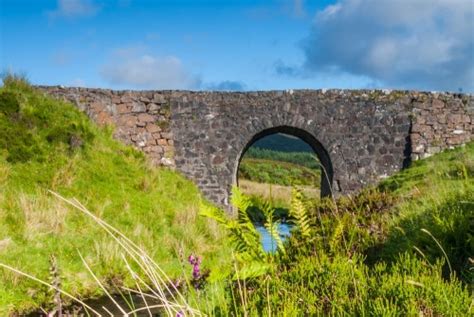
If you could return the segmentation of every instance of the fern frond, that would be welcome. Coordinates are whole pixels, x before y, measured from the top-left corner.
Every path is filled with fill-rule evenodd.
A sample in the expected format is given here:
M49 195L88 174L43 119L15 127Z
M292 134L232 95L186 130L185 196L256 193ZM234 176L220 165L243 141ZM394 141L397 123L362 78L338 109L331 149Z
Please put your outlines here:
M234 276L234 280L238 279L242 280L259 277L260 276L266 274L270 269L270 265L267 263L261 261L251 260L244 260L243 262L242 260L242 265L235 274Z
M258 232L252 224L243 224L236 220L231 220L233 221L229 221L226 227L229 231L231 240L236 249L240 253L247 253L251 254L255 258L259 258L264 257L265 251L264 253L263 247L260 240L260 236Z
M231 201L232 205L240 211L246 212L248 208L249 208L251 204L251 200L239 190L239 188L235 186L232 187L232 192Z
M228 219L223 210L211 205L203 203L201 203L199 213L202 216L204 216L212 219L222 224L227 225L229 220Z
M261 209L264 216L266 222L273 222L275 209L270 202L266 201L264 201L261 205Z
M281 238L279 228L280 224L279 220L274 222L266 222L264 225L265 228L275 242L278 250L284 254L286 253L286 251L284 246L283 241Z
M204 204L201 205L200 214L215 220L224 226L229 234L229 237L236 251L240 254L246 254L254 260L260 260L265 259L266 255L261 242L261 237L247 212L251 204L250 198L243 194L237 187L233 187L232 192L232 205L238 209L238 219L232 219L227 216L224 211L212 206Z
M292 190L292 195L290 211L290 215L294 220L295 224L301 232L302 236L307 237L311 236L311 230L309 218L308 213L303 201L302 193L298 189L294 188Z
M339 248L338 244L341 239L343 239L344 229L345 225L343 221L340 219L338 219L338 220L330 240L329 242L329 246L331 251L334 252L339 249Z

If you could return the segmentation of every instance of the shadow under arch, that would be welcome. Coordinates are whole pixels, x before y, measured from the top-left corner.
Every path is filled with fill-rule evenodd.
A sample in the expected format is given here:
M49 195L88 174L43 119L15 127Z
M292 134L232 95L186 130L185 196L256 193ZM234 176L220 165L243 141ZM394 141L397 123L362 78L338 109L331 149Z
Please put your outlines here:
M247 143L239 155L234 174L235 180L234 184L238 184L238 179L237 174L240 167L241 161L246 151L258 140L267 136L278 133L282 133L294 136L299 138L308 144L316 154L321 165L321 180L320 189L321 197L332 197L333 169L330 157L327 151L324 147L311 133L299 128L288 126L277 126L271 128L265 129L254 135L252 139Z

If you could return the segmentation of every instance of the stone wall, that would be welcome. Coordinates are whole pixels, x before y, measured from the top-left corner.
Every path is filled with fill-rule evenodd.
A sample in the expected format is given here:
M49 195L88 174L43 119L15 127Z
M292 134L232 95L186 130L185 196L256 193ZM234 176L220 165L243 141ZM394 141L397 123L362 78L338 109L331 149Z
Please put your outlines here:
M100 125L111 125L115 126L114 137L127 144L132 145L146 153L156 165L174 166L174 141L170 125L171 110L170 105L170 99L174 93L170 91L116 91L101 89L77 88L45 87L41 85L39 88L56 97L73 103L81 110Z
M48 87L39 87L46 92L74 103L100 124L114 124L117 138L146 152L156 164L173 166L198 185L207 198L225 207L229 204L228 200L231 186L237 182L236 176L241 157L249 145L258 138L276 132L282 132L296 135L310 144L323 162L333 193L349 193L369 184L374 183L408 165L410 161L426 157L441 150L464 144L473 139L474 99L472 95L402 91L354 90L312 90L253 92L132 91L116 91L97 89Z
M474 99L472 95L458 95L434 93L432 94L415 94L412 103L413 124L410 135L412 146L412 159L415 160L428 157L445 149L450 148L464 144L472 140L474 133Z

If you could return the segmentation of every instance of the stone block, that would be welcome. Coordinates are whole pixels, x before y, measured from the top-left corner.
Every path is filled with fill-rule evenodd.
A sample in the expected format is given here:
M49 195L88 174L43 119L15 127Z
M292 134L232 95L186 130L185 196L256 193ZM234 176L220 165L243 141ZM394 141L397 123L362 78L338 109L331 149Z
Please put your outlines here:
M150 103L148 106L148 111L152 113L155 113L159 111L160 109L159 105L158 105L154 103Z
M425 145L423 144L416 144L418 145L414 145L412 149L413 153L423 153L425 149Z
M146 110L146 106L142 103L137 102L133 102L132 104L131 111L135 113L145 112Z
M153 138L147 138L146 143L147 146L153 146L157 144L157 140L156 140Z
M97 121L99 125L103 125L112 124L113 122L113 120L111 116L106 112L100 112L97 116Z
M97 113L105 109L105 105L103 103L96 101L94 102L92 102L89 107L93 112Z
M166 100L162 94L155 93L153 96L153 100L151 100L155 103L162 104L166 103Z
M123 95L121 98L121 102L124 103L129 103L133 102L134 99L129 95Z
M154 116L151 115L146 113L141 113L139 114L138 115L138 120L145 123L154 122L155 120Z
M137 120L136 116L132 115L121 115L123 116L119 116L118 123L120 125L127 127L134 127L136 124Z
M455 124L459 122L462 122L462 115L460 114L449 114L448 113L447 118L448 123L453 123Z
M439 153L441 150L441 148L437 146L430 146L432 147L428 147L426 151L427 153L434 154Z
M165 139L158 139L157 142L158 145L164 146L168 145L167 140Z
M173 138L173 134L170 132L162 132L161 134L162 138L167 139L171 139Z
M438 99L433 99L432 102L432 106L435 110L436 109L444 108L445 106L444 102Z
M124 114L129 113L131 112L127 105L128 104L125 104L121 103L116 106L117 112L120 114Z
M159 132L161 131L160 127L153 123L147 123L146 128L147 131L151 133Z

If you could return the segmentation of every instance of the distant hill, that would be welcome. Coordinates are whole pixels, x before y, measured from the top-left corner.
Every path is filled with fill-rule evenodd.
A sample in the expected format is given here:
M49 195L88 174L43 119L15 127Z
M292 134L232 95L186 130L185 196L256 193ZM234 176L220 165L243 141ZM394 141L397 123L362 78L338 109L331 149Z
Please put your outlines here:
M285 134L281 133L277 133L263 138L256 141L251 147L256 147L266 149L283 152L313 152L312 148L305 142L299 138Z

